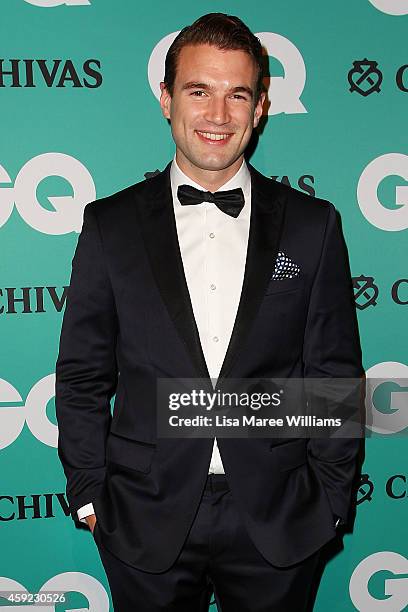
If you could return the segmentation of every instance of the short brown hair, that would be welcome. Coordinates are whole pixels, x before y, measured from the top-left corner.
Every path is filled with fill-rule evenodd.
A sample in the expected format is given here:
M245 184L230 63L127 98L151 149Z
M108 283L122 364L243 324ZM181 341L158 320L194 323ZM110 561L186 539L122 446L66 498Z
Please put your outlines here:
M263 70L262 47L260 41L238 17L221 13L209 13L199 18L192 24L182 29L168 50L165 61L165 68L164 83L171 96L173 95L178 56L183 46L190 45L208 44L223 50L241 50L247 52L253 59L257 67L258 71L254 97L256 103L262 91Z

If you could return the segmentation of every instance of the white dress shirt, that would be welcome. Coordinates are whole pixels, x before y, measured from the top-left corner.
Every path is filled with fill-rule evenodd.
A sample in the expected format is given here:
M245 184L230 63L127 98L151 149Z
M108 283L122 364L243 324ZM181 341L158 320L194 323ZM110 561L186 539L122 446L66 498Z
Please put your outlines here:
M213 203L205 202L197 205L181 205L177 197L178 185L187 184L201 190L208 191L184 174L174 158L170 171L172 197L179 244L188 289L204 355L210 376L215 386L228 346L234 325L242 288L247 251L251 206L251 176L244 160L235 175L220 187L221 191L241 187L246 201L237 219L221 211ZM225 473L215 437L209 469L209 473ZM85 523L85 516L95 513L91 503L78 509L78 518Z

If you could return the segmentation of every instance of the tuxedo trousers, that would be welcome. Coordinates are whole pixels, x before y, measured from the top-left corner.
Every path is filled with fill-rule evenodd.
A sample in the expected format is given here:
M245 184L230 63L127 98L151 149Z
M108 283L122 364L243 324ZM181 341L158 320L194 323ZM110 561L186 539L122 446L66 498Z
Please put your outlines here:
M126 564L111 553L100 543L96 528L95 539L110 587L115 612L207 612L210 604L216 601L218 612L304 612L312 610L313 585L317 578L320 550L300 563L284 568L274 566L264 559L250 539L229 488L225 474L209 474L196 515L180 553L171 567L163 573L152 573L140 570Z

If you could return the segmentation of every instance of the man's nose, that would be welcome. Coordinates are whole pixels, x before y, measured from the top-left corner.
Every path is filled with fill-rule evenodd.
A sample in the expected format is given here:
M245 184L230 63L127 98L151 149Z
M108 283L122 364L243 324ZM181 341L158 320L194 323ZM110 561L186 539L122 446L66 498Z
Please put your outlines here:
M218 125L222 125L228 123L230 119L228 107L226 100L224 98L220 98L212 97L209 101L206 109L205 118L208 122L213 123Z

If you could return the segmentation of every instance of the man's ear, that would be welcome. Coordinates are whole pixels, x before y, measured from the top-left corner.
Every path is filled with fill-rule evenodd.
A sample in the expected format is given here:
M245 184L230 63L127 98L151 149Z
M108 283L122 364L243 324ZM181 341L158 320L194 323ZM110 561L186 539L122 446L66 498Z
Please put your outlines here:
M257 127L258 124L263 112L263 106L265 101L266 93L267 92L261 92L258 102L257 101L255 108L254 115L253 128Z
M164 82L161 82L160 85L161 93L160 100L160 104L162 111L163 114L165 118L170 119L171 99L170 93L169 93L167 88Z

